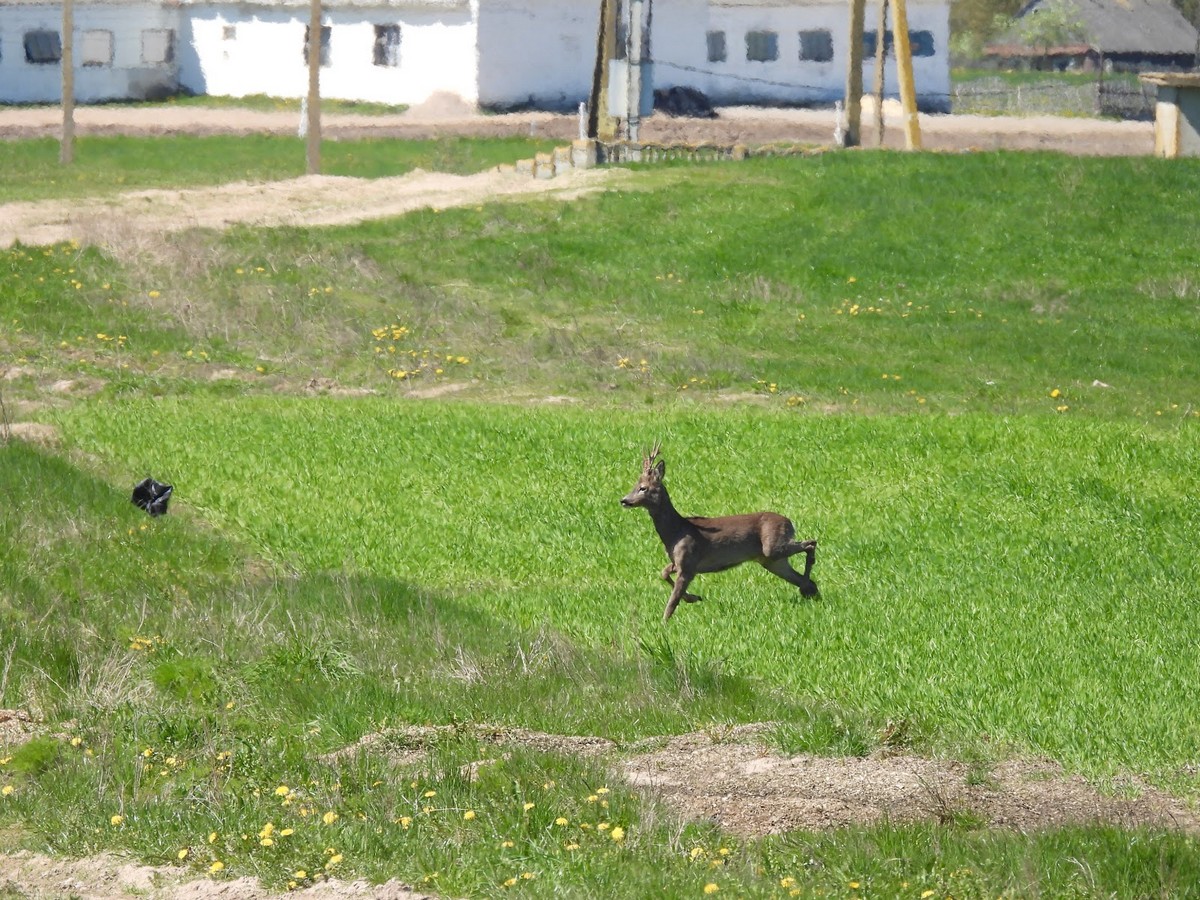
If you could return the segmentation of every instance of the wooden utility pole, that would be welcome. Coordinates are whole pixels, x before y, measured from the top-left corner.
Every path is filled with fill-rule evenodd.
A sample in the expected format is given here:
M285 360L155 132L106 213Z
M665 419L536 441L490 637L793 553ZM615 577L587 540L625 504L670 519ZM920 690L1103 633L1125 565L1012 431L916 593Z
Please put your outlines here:
M311 175L320 174L321 119L320 114L320 70L322 38L321 30L322 10L321 0L310 0L310 14L308 52L308 68L309 82L307 99L306 147L307 173Z
M894 0L894 30L898 84L901 102L906 149L913 150L921 148L921 139L913 74L911 48L907 23L906 0Z
M611 141L616 138L617 120L608 114L609 61L615 57L617 48L616 40L619 0L601 0L599 28L597 34L597 45L592 87L589 103L587 134L589 138Z
M883 105L885 89L885 72L887 43L886 39L887 27L888 0L879 0L879 15L875 53L874 91L877 146L882 147L884 143L884 118Z
M73 163L75 130L74 113L74 77L73 18L74 0L63 0L62 13L62 28L60 65L61 69L61 85L62 129L60 143L60 164L67 165Z
M861 103L863 82L862 77L863 39L865 12L865 0L850 0L849 55L845 94L847 125L843 140L845 146L859 146L861 137Z

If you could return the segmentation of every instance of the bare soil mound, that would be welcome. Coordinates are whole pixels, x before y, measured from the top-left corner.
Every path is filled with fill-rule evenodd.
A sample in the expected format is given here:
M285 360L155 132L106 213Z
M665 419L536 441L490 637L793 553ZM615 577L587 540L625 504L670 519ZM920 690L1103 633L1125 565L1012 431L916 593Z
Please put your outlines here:
M626 780L653 793L689 820L709 820L744 836L892 822L964 822L1027 831L1088 824L1174 828L1200 833L1200 817L1186 803L1133 779L1125 778L1104 793L1079 776L1068 776L1052 761L1009 760L988 768L909 755L876 754L865 758L831 758L808 755L783 756L754 741L754 727L717 740L703 732L670 739L662 748L625 759L620 766Z

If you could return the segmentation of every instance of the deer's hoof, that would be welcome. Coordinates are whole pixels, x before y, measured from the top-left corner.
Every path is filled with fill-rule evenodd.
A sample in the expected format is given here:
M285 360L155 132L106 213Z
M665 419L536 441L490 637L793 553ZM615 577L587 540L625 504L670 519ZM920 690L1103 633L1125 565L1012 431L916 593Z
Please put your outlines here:
M694 603L703 601L704 598L698 595L686 594L683 599L688 603Z
M800 590L803 596L808 597L814 597L819 595L819 590L817 584L811 579L807 579L806 583L800 586Z

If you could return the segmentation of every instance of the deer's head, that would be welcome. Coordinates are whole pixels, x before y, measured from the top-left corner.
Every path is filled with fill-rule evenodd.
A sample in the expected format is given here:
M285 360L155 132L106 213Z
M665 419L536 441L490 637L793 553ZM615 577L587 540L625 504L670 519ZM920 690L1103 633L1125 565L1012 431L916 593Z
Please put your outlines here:
M627 507L648 506L654 507L660 502L665 491L661 482L665 473L665 461L657 459L661 446L657 443L644 457L641 475L631 491L621 499L622 505Z

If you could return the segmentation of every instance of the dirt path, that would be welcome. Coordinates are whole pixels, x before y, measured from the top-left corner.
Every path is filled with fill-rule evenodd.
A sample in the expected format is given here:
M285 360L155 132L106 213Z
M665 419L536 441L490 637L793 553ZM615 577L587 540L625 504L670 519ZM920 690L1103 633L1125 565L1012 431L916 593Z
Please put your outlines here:
M138 243L156 234L193 227L222 228L234 223L265 226L342 224L400 214L420 208L438 208L533 195L571 197L602 188L620 176L619 170L581 172L550 180L499 172L462 176L417 172L400 177L371 180L320 176L265 183L234 183L211 188L138 191L97 199L0 204L0 248L18 241L33 246L72 240L114 248ZM940 150L998 149L1043 150L1095 155L1147 155L1153 150L1153 128L1149 123L1039 117L922 116L921 121L925 147ZM578 134L577 116L535 112L482 116L444 104L390 116L330 115L323 121L323 134L330 138L390 137L424 139L448 135L529 135L567 141ZM836 124L833 110L735 108L722 109L717 119L685 119L656 114L646 120L641 137L648 142L678 143L759 144L780 142L831 145ZM77 134L197 134L296 133L297 114L230 109L98 106L77 109ZM0 140L56 135L62 113L56 106L0 109ZM897 147L902 139L893 113L885 127L886 146ZM874 146L872 133L863 142Z
M402 176L374 179L327 176L307 176L283 181L254 183L238 182L214 187L179 190L145 190L86 200L21 202L0 205L0 246L7 247L18 241L26 245L44 245L71 240L111 248L136 247L154 235L196 227L221 229L236 223L261 227L334 225L399 215L421 208L444 208L533 195L569 198L600 189L620 177L621 171L594 169L552 179L538 179L509 172L489 171L467 176L415 171Z
M921 115L919 119L925 148L935 150L999 149L1047 150L1084 155L1147 155L1153 152L1153 123L1048 116L1008 117ZM567 141L578 135L578 115L539 112L481 115L444 101L415 108L398 115L377 116L330 114L322 119L322 134L331 139L386 137L421 139L454 135L503 136L535 136ZM673 118L657 112L644 120L640 137L647 142L700 142L757 144L775 142L832 144L837 115L830 109L725 107L715 119ZM297 113L167 106L151 107L89 106L76 109L78 135L126 134L296 134L299 122ZM61 112L56 106L0 109L0 139L55 136L61 124ZM903 147L899 113L891 103L885 105L885 147ZM863 116L864 146L877 145L869 105Z

